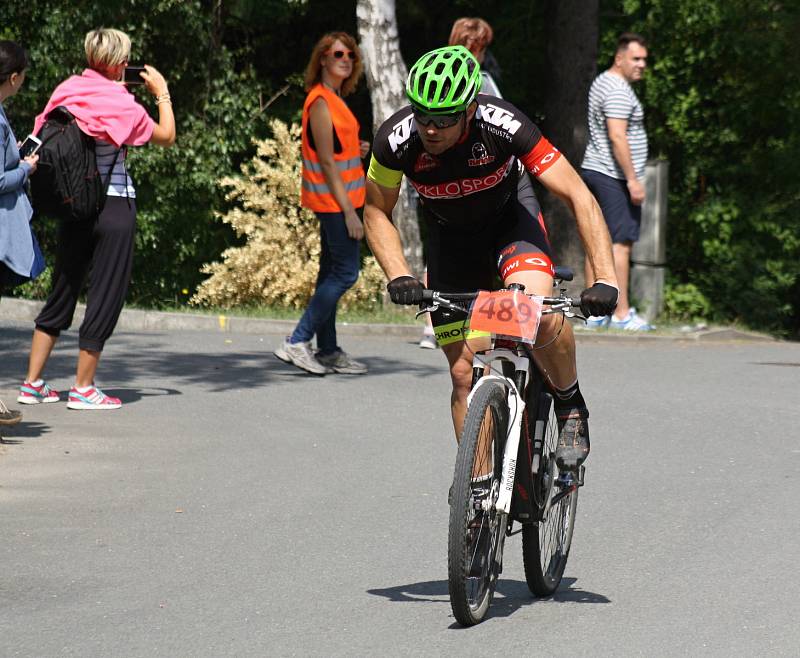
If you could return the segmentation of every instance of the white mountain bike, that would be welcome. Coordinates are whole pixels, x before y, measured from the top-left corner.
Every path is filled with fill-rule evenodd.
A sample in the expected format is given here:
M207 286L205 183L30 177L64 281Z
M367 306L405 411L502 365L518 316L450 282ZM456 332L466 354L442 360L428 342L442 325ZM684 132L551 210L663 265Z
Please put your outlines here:
M535 334L541 314L557 313L573 318L572 306L579 306L561 290L558 297L532 297L524 294L523 286L513 283L506 291L447 294L425 289L423 298L424 312L440 307L463 313L471 330L492 329L492 348L474 354L473 383L458 449L451 492L448 549L449 592L454 616L463 625L475 625L485 618L501 571L505 537L522 533L523 562L528 587L535 596L550 596L559 586L566 564L572 539L579 487L583 485L585 470L559 472L555 459L558 431L552 397L533 359ZM572 272L567 268L556 268L556 280L571 280ZM521 527L513 531L515 520Z

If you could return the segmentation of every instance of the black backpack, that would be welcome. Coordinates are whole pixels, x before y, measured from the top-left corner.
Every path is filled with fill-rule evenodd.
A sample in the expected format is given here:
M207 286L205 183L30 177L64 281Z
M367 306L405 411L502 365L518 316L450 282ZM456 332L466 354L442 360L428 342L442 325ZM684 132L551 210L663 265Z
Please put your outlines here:
M73 115L64 106L58 106L49 113L37 136L43 143L38 151L39 159L37 170L31 178L31 193L34 207L38 213L59 218L65 221L82 221L98 217L103 208L112 171L104 183L97 168L95 149L95 140L81 131ZM116 156L111 171L116 163Z

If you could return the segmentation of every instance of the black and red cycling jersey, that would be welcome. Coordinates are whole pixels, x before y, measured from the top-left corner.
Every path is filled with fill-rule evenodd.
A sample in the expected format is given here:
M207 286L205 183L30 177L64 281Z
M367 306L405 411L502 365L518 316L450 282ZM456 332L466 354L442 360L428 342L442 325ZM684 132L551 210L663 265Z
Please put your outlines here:
M373 143L373 154L368 175L369 180L386 187L398 187L403 173L416 190L427 215L435 217L439 223L453 229L479 230L498 216L517 193L517 184L521 174L519 162L534 175L540 175L556 162L561 154L542 134L538 127L515 106L500 98L479 93L477 97L478 108L466 133L458 143L440 155L431 155L425 151L414 121L411 105L401 109L380 126Z

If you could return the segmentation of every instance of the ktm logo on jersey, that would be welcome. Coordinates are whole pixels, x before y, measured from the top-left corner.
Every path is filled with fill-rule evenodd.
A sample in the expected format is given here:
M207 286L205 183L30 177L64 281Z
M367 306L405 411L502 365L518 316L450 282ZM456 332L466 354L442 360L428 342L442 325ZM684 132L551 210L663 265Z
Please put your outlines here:
M504 109L490 103L484 105L480 105L479 108L481 112L480 118L485 122L500 128L512 135L514 135L521 125L519 120L514 119L514 114Z
M413 126L413 113L408 116L394 126L388 138L389 144L393 152L397 151L399 147L409 139L414 131Z
M477 142L472 147L472 159L468 159L468 166L473 167L488 164L495 160L495 156L488 155L486 148L483 143Z
M439 166L439 161L435 158L426 152L422 152L417 159L414 166L414 172L416 173L433 169Z

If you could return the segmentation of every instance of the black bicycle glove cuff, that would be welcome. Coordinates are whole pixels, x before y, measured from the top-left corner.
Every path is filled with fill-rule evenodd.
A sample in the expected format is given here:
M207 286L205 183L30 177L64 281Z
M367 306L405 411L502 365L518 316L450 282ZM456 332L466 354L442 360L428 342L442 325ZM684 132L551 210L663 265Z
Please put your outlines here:
M597 282L591 287L582 292L580 307L582 312L586 317L593 316L603 316L610 315L615 309L617 305L619 294L618 289L610 285L601 282Z
M424 288L421 282L412 276L402 276L394 279L387 284L387 288L392 302L396 304L412 305L421 303Z

